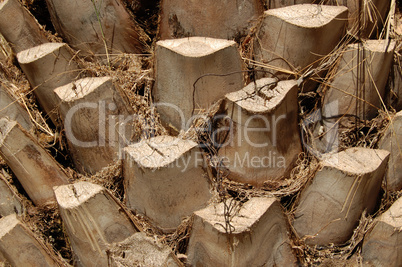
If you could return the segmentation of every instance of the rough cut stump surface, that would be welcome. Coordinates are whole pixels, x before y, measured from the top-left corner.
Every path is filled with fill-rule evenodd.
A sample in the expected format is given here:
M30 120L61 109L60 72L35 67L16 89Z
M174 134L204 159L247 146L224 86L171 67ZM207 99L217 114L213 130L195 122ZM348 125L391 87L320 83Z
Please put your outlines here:
M132 112L130 107L122 97L119 90L113 83L111 77L96 77L92 78L84 78L55 89L55 93L60 102L59 111L63 121L70 150L75 165L80 172L94 174L121 157L123 148L127 142L131 142L132 124Z
M347 7L342 7L307 4L302 5L296 5L265 11L263 19L257 33L257 38L254 44L255 56L255 60L282 69L303 73L310 65L314 67L318 65L318 60L332 51L344 35L347 18ZM278 75L282 72L279 70L271 70Z
M192 37L188 38L161 41L157 42L156 50L155 54L156 68L154 92L155 104L161 116L161 118L166 124L170 124L178 130L185 130L189 128L192 121L191 117L207 109L220 99L227 93L237 90L243 87L242 68L242 62L234 41L201 37Z
M59 207L61 216L65 225L74 254L77 256L79 265L88 266L107 266L107 259L106 250L111 243L122 241L133 234L137 232L136 228L128 215L117 200L104 187L87 182L79 182L74 184L57 187L55 187L55 193Z
M386 177L387 181L386 185L387 189L393 191L397 191L402 189L402 110L394 115L379 144L379 148L386 150L390 152L390 157Z
M330 117L347 114L348 115L355 115L362 119L372 119L378 114L378 110L382 109L382 104L381 99L385 98L387 78L392 64L395 45L395 41L379 40L366 40L363 45L357 44L348 45L344 51L336 68L337 71L324 97L323 110L324 117ZM332 101L337 104L331 105Z
M248 34L251 27L257 22L259 17L263 14L264 9L261 1L257 0L248 0L238 1L232 0L220 1L208 0L192 1L170 0L161 0L161 16L159 30L159 35L161 40L186 37L195 36L202 36L216 38L227 39L232 40Z
M30 267L43 266L61 266L56 257L53 252L48 249L34 234L31 230L30 230L19 220L15 214L12 214L0 219L0 252L11 266L26 266Z
M375 266L399 266L402 261L402 241L401 237L402 221L402 198L399 198L391 207L378 218L376 219L374 228L366 234L363 245L362 250L363 259L365 264L372 264Z
M24 130L17 122L2 118L0 121L0 154L14 173L32 201L37 205L44 205L55 201L53 190L53 186L62 185L68 183L68 178L66 174L55 159L42 147L35 141L31 135Z
M131 266L158 266L179 267L183 265L175 256L170 247L163 245L159 242L143 233L136 233L119 243L114 243L109 250L108 256L110 261L108 266L112 267Z
M5 177L1 174L0 175L0 217L4 217L11 214L15 213L19 215L22 215L24 208L22 204L22 200L12 188L11 186Z
M22 127L27 131L31 130L33 127L33 125L29 116L29 115L25 109L21 106L19 104L15 98L15 97L9 94L9 93L4 86L0 84L0 117L7 117L8 119L17 121L21 126Z
M145 140L125 148L124 171L126 198L128 207L148 216L152 220L165 232L169 232L173 230L180 224L182 219L186 216L190 216L193 212L206 206L211 196L210 187L210 183L206 175L203 155L195 142L167 136L159 136L149 140Z
M19 0L2 0L0 3L0 32L10 44L15 54L22 51L35 46L39 45L48 41L43 31L38 23L31 13L23 7Z
M273 198L264 198L259 197L252 198L242 205L233 209L231 214L230 225L228 225L224 213L224 203L213 204L204 209L195 212L193 225L187 253L188 257L188 263L193 266L296 266L296 260L290 247L290 240L288 236L288 227L280 204ZM227 200L227 204L230 203L234 205L236 201Z
M288 175L301 151L301 143L298 124L297 84L295 80L277 82L274 78L264 78L248 85L241 90L227 94L224 101L225 119L225 126L229 128L227 136L218 152L223 159L223 163L230 172L229 179L258 186L263 185L265 181L279 180Z
M78 78L78 73L81 71L79 67L72 58L73 56L68 49L67 45L63 43L45 43L23 51L17 54L17 58L20 66L26 75L34 91L33 92L46 113L52 120L55 125L58 125L58 109L59 101L53 91L53 90L58 87L69 83Z
M70 1L60 0L46 0L53 24L58 33L62 35L69 44L76 49L81 51L82 55L95 55L105 57L106 53L112 54L133 53L142 53L144 49L144 42L147 37L143 31L131 17L125 8L123 1L119 0L74 0ZM107 50L106 52L104 42L106 42Z
M307 236L306 243L312 245L329 245L330 243L341 244L347 241L351 236L360 219L362 212L366 209L368 213L372 212L377 202L381 185L385 172L389 157L389 152L384 150L378 150L363 148L349 148L348 150L333 154L322 160L320 169L316 174L311 183L303 190L297 207L295 213L295 219L293 225L300 237Z

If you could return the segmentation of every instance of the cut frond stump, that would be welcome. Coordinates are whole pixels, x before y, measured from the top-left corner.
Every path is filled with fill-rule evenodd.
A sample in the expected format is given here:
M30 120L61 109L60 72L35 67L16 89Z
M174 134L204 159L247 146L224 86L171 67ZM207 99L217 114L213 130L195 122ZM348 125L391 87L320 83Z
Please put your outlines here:
M393 57L397 59L396 61L391 68L390 91L387 96L386 101L387 106L392 106L397 112L402 110L402 56L399 55L398 56L396 52Z
M15 98L9 94L5 87L1 84L0 85L0 118L3 117L7 117L8 119L17 121L21 126L23 128L27 131L30 131L33 127L33 125L29 116L29 115L25 109L21 106L19 104Z
M135 233L135 234L123 241L112 245L108 252L109 262L108 266L113 267L149 266L161 266L178 267L183 266L175 256L170 248L161 244L153 238L149 237L144 233Z
M124 175L127 206L136 211L147 216L164 232L171 232L178 227L185 216L190 216L194 211L205 207L212 196L210 191L211 185L204 169L205 165L203 155L200 149L195 142L168 136L160 136L125 147L124 167L123 171Z
M362 246L362 253L364 264L369 264L366 266L400 266L402 259L402 240L401 236L402 222L402 198L399 198L391 207L378 218L375 220L373 229L367 233Z
M294 73L298 73L300 75L310 67L315 67L319 64L319 60L330 53L338 44L344 35L347 21L347 7L340 7L308 4L304 4L269 10L264 13L264 17L258 29L254 46L254 50L255 60L263 65L266 70L276 75L287 77Z
M392 117L392 118L385 132L383 137L379 143L379 148L389 151L390 155L387 173L386 178L386 188L391 191L397 191L402 189L402 110Z
M94 78L84 78L55 89L54 91L60 102L59 111L64 124L66 135L73 161L79 172L94 174L120 158L122 150L130 141L134 118L130 107L124 99L110 77L96 77Z
M334 4L343 5L347 6L349 10L348 23L348 32L352 35L361 38L371 38L378 39L383 28L382 28L386 23L391 0L372 0L368 1L360 0L335 0L326 0Z
M17 59L21 68L26 75L33 89L33 92L46 113L52 120L55 125L59 124L57 110L59 104L58 99L54 93L53 90L60 86L67 84L75 80L81 70L72 58L73 56L68 49L67 45L63 43L47 43L22 51L17 54Z
M24 209L21 198L18 195L12 188L11 186L5 177L1 174L0 175L0 218L15 213L21 216L24 210Z
M109 245L116 242L120 242L137 232L135 225L116 198L108 191L104 187L87 182L79 182L74 184L56 187L54 190L62 219L67 231L73 251L77 258L77 264L80 266L108 266L108 260L106 252Z
M98 56L104 59L114 57L123 53L142 54L145 49L144 41L148 38L144 32L130 16L121 0L75 0L71 1L57 0L46 0L53 24L58 33L62 35L69 45L78 50L85 56Z
M32 231L27 228L17 217L14 213L0 219L0 252L7 261L12 266L61 266L59 260L53 251L49 250L35 235Z
M213 0L193 1L169 0L161 0L161 16L159 30L159 35L161 40L187 37L194 36L199 36L232 40L247 35L249 30L258 20L264 11L261 1L257 0L236 1L232 0L222 2L218 2Z
M16 176L30 198L36 205L44 205L56 202L55 201L53 190L53 186L63 185L68 183L68 178L66 174L53 157L42 147L36 142L32 136L28 133L15 121L11 121L3 117L0 121L0 154Z
M391 40L368 40L360 44L354 44L348 45L342 54L335 72L330 74L327 78L331 81L326 90L324 98L323 109L324 117L331 118L331 117L338 118L344 114L348 118L356 116L362 119L368 120L374 118L383 107L382 101L385 96L386 85L393 58L393 54L395 46L395 41ZM330 105L330 103L338 103L335 105Z
M344 127L357 120L370 120L374 118L378 115L378 111L384 108L388 77L392 62L395 45L395 41L391 40L367 40L362 43L348 45L344 50L338 60L338 64L331 70L327 76L328 83L321 87L324 94L322 109L324 139L316 139L318 146L326 147L326 153L337 149L340 132Z
M16 53L41 44L48 41L43 30L31 13L17 0L2 0L0 3L0 32L10 44L15 54Z
M290 173L299 154L302 150L298 124L297 84L295 80L277 82L274 78L264 78L256 81L256 84L251 83L239 91L227 94L223 104L225 113L224 124L228 131L227 137L223 142L218 152L224 166L229 170L228 179L260 186L266 181L272 181L279 180ZM215 132L224 132L219 129Z
M242 204L227 199L225 203L213 204L204 209L195 212L191 235L187 252L188 258L188 264L191 266L296 266L296 259L291 250L288 229L288 224L280 204L273 198L255 197ZM229 203L233 205L230 212L224 207Z
M352 235L355 227L357 226L363 210L367 210L368 214L374 211L378 199L382 181L384 177L389 157L389 152L384 150L378 150L363 148L350 148L339 153L332 154L325 158L321 162L321 169L318 171L313 179L302 192L294 216L295 217L293 225L300 238L305 239L306 244L311 245L328 245L332 243L338 245L345 243Z
M386 23L391 0L371 0L367 1L363 0L266 0L268 9L278 8L300 4L318 4L338 6L345 6L349 10L346 22L349 34L353 36L366 39L369 38L378 39L383 28Z
M162 121L172 126L178 130L185 130L189 128L192 122L191 117L200 113L206 110L215 102L224 97L225 94L242 88L243 84L242 64L239 52L234 41L225 40L200 37L192 37L188 38L161 41L157 42L155 59L156 63L156 75L154 92L155 104L161 116Z

